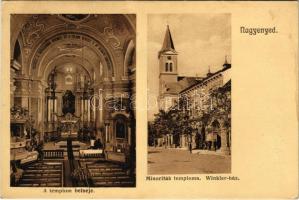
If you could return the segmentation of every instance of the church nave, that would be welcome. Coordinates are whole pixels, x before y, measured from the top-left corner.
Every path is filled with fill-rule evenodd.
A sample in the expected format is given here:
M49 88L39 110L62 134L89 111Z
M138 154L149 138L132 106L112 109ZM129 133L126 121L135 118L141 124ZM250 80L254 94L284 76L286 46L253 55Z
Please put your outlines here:
M13 14L11 18L11 59L10 74L11 88L10 102L11 106L10 145L10 166L11 186L22 187L135 187L135 148L135 85L136 73L135 50L136 34L135 15L117 14Z

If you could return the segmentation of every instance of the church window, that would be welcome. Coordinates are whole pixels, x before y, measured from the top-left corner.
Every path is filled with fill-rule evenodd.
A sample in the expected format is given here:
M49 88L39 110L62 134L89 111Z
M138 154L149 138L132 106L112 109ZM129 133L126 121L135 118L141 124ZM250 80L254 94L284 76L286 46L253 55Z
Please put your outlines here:
M168 69L168 64L170 63L165 63L165 70L167 73Z
M171 56L167 56L167 59L170 60L171 60Z
M169 63L169 71L172 72L173 71L172 64L173 63Z
M72 75L69 74L65 76L65 84L68 85L72 85L73 83L73 79Z

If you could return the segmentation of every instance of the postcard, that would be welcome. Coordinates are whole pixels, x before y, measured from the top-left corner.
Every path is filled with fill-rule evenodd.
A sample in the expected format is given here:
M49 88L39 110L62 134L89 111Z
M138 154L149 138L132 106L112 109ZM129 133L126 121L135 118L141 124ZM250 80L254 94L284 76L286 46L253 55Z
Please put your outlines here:
M1 158L1 196L5 198L219 198L298 198L298 3L294 1L277 2L193 1L154 1L6 1L2 3L1 110Z

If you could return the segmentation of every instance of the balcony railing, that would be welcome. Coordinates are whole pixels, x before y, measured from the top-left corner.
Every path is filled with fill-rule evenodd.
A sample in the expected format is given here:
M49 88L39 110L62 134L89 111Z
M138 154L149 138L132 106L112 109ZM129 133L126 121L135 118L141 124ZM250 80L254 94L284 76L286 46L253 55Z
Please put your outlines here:
M45 150L43 151L44 157L44 158L49 159L60 159L64 158L64 150Z

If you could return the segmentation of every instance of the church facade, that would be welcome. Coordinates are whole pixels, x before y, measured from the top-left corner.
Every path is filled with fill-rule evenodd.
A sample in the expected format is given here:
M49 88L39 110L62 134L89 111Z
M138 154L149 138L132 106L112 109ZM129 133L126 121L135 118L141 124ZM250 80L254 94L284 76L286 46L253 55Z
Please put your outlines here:
M44 156L54 155L66 159L70 149L66 150L72 146L72 153L77 161L84 154L80 150L87 150L98 149L104 160L121 163L130 167L131 173L135 174L135 78L136 64L135 60L136 28L136 22L135 15L115 14L108 15L94 14L42 14L38 15L24 14L11 15L11 64L10 68L11 78L11 160L19 163L12 168L22 168L20 164L35 160L42 152ZM32 147L32 143L43 144L43 149L39 153L36 148ZM16 149L18 145L24 146L24 149ZM98 154L90 155L85 156L97 156ZM92 151L85 151L92 154Z
M158 54L159 64L159 94L158 101L160 111L155 120L151 126L156 128L150 128L149 133L159 137L151 140L150 145L172 147L176 147L192 149L203 149L219 151L224 154L230 154L231 140L230 116L231 110L231 66L226 59L221 69L215 72L210 71L203 77L196 76L192 77L180 76L178 73L178 54L175 48L169 26L167 26L163 44L161 49ZM156 131L163 126L164 131Z

